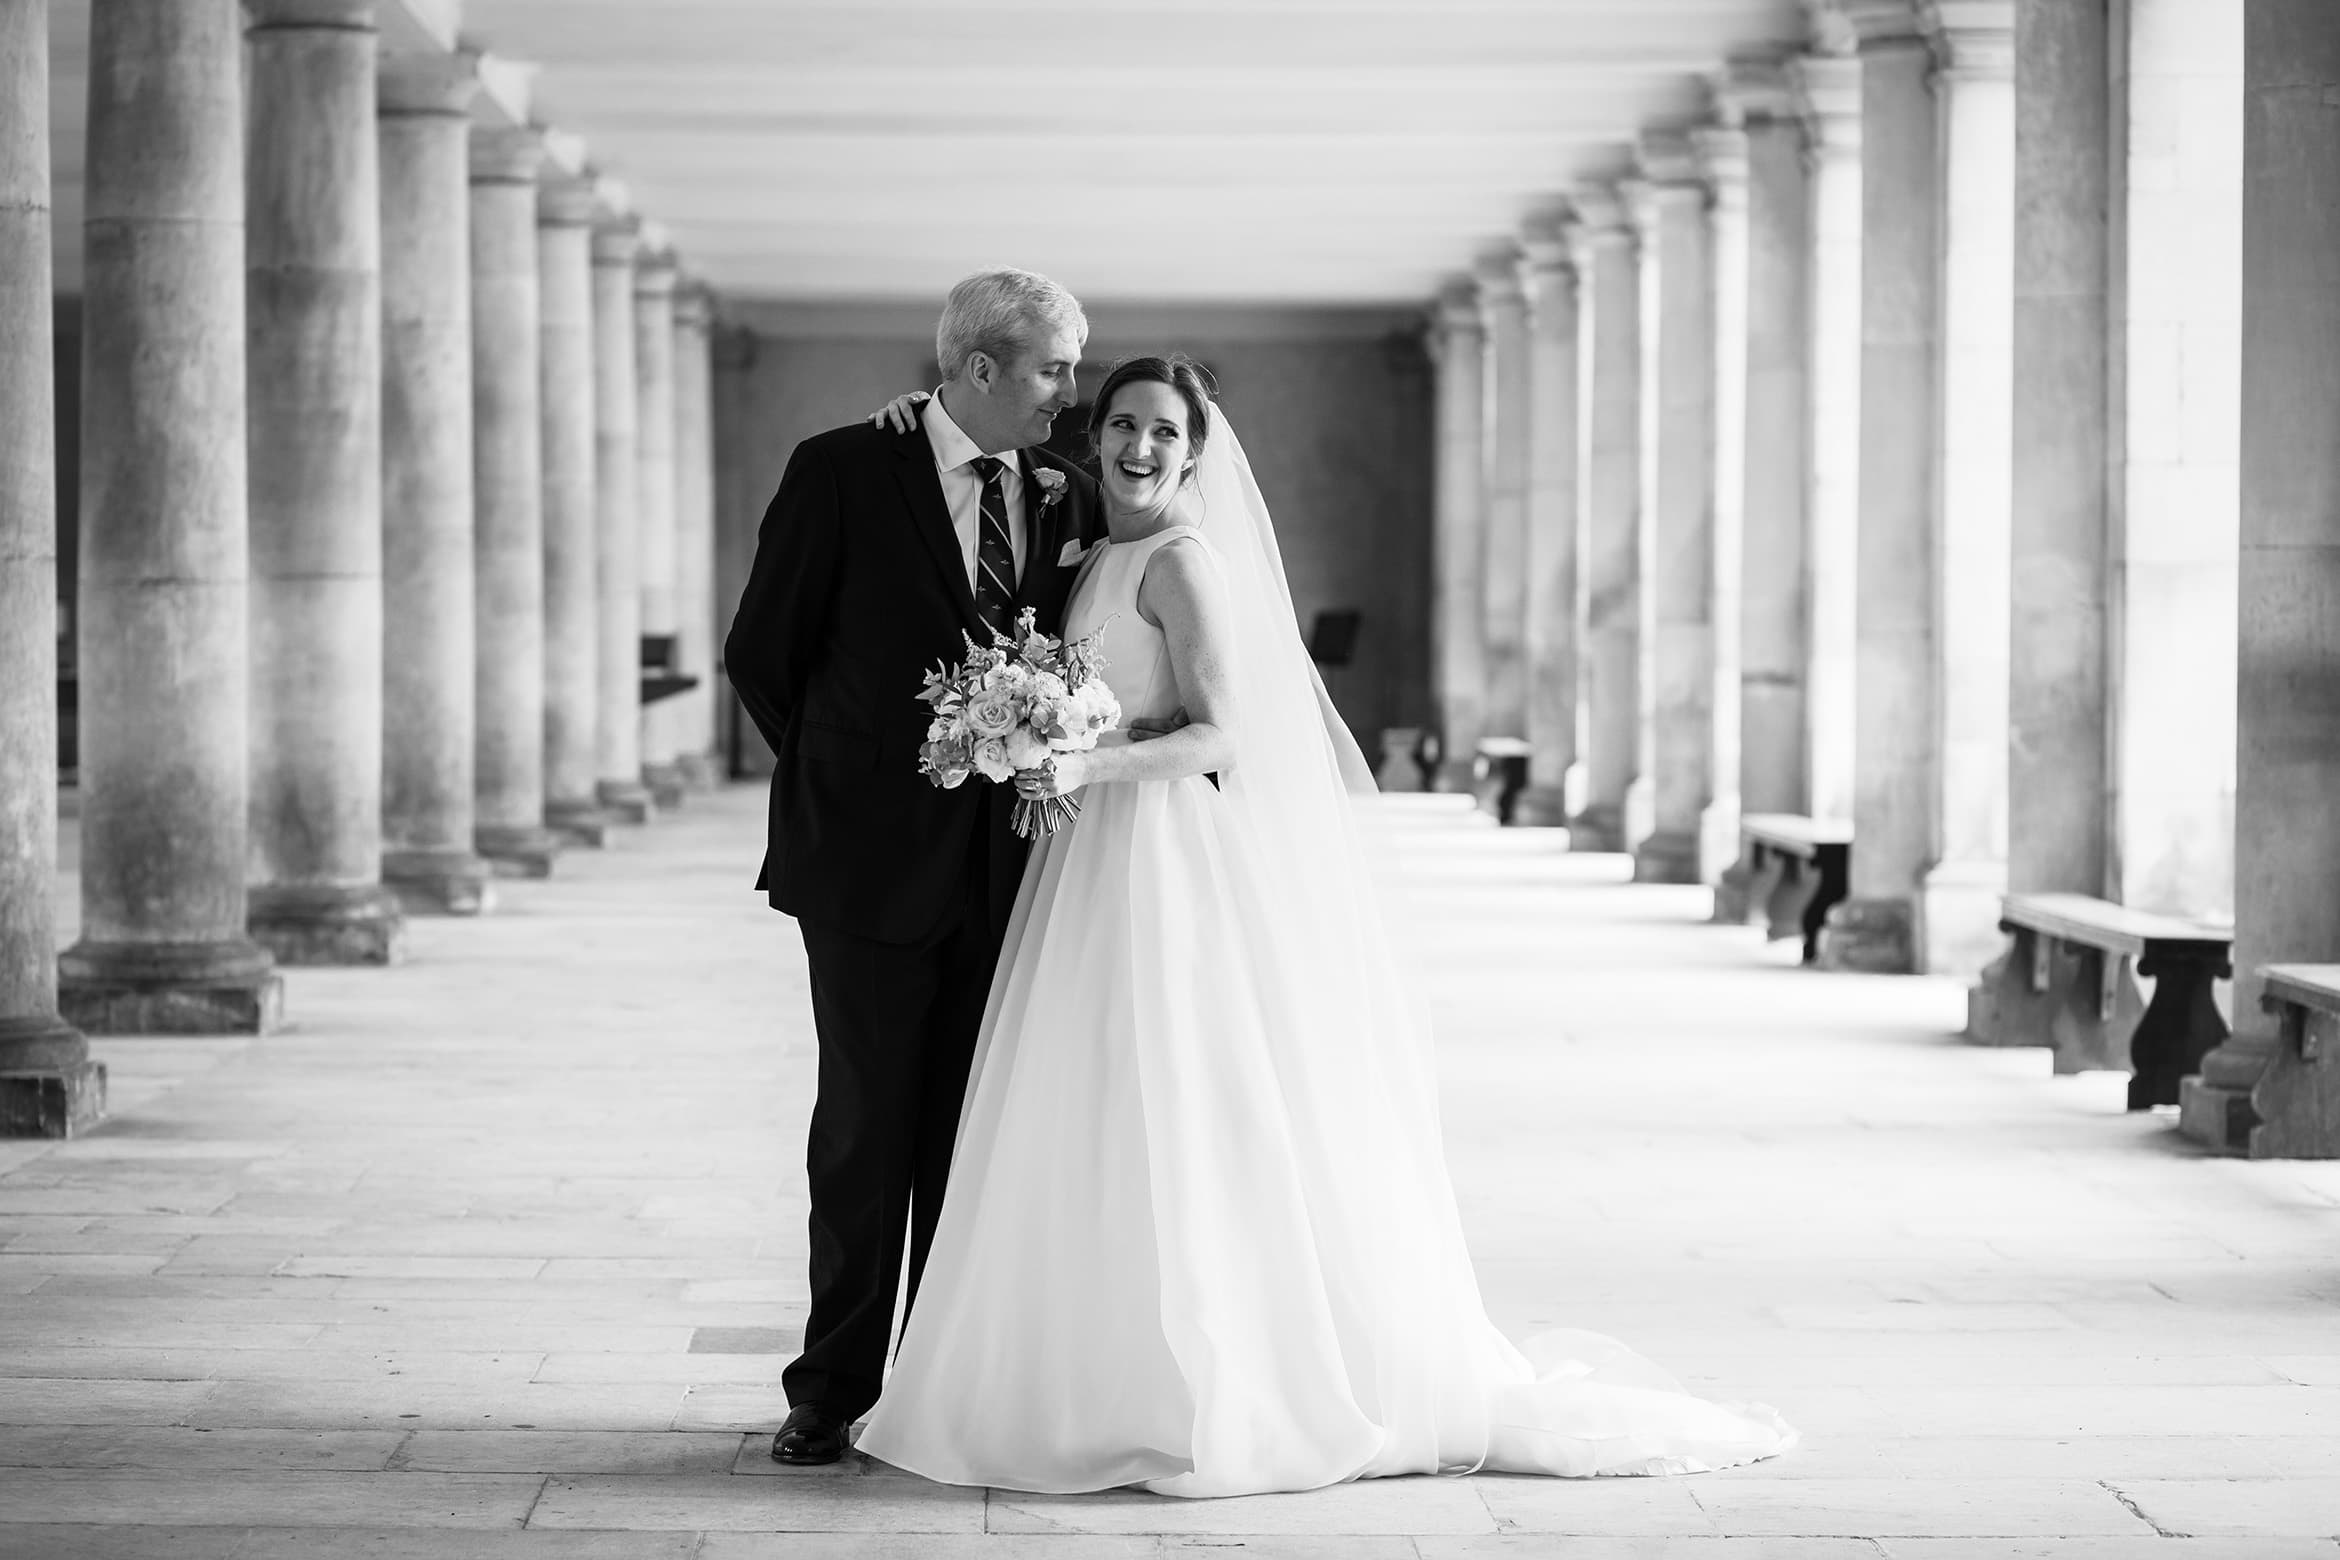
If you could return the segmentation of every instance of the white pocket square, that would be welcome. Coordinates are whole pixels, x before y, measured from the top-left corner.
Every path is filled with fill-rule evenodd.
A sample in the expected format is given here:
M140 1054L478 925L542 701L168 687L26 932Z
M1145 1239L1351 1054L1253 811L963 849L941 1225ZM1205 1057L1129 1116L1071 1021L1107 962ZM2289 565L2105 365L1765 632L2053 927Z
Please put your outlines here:
M1061 550L1057 562L1057 567L1068 567L1078 564L1090 550L1090 546L1076 539L1067 542Z

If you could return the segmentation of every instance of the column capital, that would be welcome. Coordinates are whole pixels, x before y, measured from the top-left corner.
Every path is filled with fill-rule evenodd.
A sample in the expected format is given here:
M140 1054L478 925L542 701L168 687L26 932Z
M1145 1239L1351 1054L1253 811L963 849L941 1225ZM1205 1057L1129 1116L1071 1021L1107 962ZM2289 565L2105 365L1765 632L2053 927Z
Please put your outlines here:
M672 248L644 243L637 250L634 287L637 297L673 296L677 288L679 269L676 253Z
M603 217L595 222L591 244L593 264L597 267L633 267L641 247L640 220L631 216Z
M2010 80L2013 74L2015 0L1919 0L1922 16L1939 61L1941 74L1952 79Z
M1484 327L1491 340L1498 332L1525 324L1527 298L1521 273L1522 254L1517 247L1507 245L1483 254L1475 269L1476 293Z
M470 140L470 177L473 184L535 184L546 160L541 133L531 127L473 127Z
M1441 292L1436 303L1435 320L1436 334L1446 338L1476 337L1484 333L1478 291L1474 282L1467 278L1452 280Z
M538 220L540 225L582 227L591 225L604 215L602 204L590 176L571 173L548 163L541 170L538 186Z
M378 68L378 112L384 116L436 116L460 118L467 114L480 85L475 54L400 53L382 56Z
M1670 189L1699 186L1702 177L1700 160L1691 136L1686 131L1645 131L1635 143L1635 184Z
M1545 305L1568 300L1576 284L1576 271L1564 221L1558 215L1535 218L1523 228L1520 240L1521 253L1517 266L1519 280L1530 307L1531 323L1542 329L1559 317Z
M1928 46L1928 29L1921 13L1924 0L1806 0L1807 14L1811 18L1815 40L1825 53L1840 54L1899 48Z
M1802 117L1803 110L1791 70L1791 56L1766 52L1733 55L1707 79L1714 99L1716 121L1726 128L1741 129L1751 124L1794 121Z
M374 0L245 0L245 8L251 18L246 33L273 30L310 30L377 31Z
M1610 186L1579 186L1570 196L1571 215L1562 227L1574 262L1580 271L1590 263L1597 250L1606 247L1630 247L1636 239L1620 192Z
M686 278L679 282L674 295L674 322L678 329L706 330L711 328L714 318L714 296L711 288L697 278Z
M1637 144L1636 157L1639 175L1622 186L1634 226L1644 232L1670 212L1703 210L1709 197L1696 149L1688 134L1673 132L1645 134Z
M1743 209L1747 203L1749 170L1747 131L1735 126L1708 126L1692 131L1691 138L1703 176L1712 188L1716 206Z
M1816 53L1800 56L1790 62L1788 73L1804 128L1809 159L1814 161L1856 158L1861 147L1860 61L1853 57Z
M1564 215L1552 214L1537 217L1524 224L1519 237L1519 273L1531 293L1538 279L1573 271L1574 258L1568 235L1569 220Z

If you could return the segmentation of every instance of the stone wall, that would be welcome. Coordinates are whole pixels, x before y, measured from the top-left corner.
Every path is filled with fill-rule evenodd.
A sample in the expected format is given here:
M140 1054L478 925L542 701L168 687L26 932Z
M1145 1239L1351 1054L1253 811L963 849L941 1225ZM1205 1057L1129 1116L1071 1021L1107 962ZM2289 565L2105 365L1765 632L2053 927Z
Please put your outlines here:
M1323 608L1353 608L1364 614L1354 662L1331 679L1334 696L1369 753L1382 726L1427 721L1432 418L1429 367L1419 342L1419 315L1399 310L1125 309L1094 309L1081 383L1092 391L1115 359L1132 353L1181 349L1212 369L1272 509L1302 628ZM745 568L749 537L797 441L873 408L895 393L935 383L932 310L730 304L723 311L735 329L718 372L718 506L725 535L718 629L726 632Z

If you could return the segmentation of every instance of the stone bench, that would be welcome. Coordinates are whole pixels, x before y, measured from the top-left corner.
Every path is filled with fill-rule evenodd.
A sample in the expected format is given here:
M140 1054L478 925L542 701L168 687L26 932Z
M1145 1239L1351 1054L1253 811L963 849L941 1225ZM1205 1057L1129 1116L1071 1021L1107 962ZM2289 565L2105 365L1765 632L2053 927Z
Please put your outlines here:
M2232 1078L2225 1087L2210 1086L2212 1078L2195 1078L2181 1107L2186 1118L2205 1108L2222 1111L2225 1118L2196 1130L2191 1122L2183 1124L2188 1136L2257 1158L2340 1158L2340 964L2277 964L2257 967L2260 1007L2277 1021L2272 1048L2245 1088Z
M1740 820L1741 854L1717 886L1713 921L1726 924L1752 924L1764 927L1769 939L1801 938L1806 965L1816 960L1818 933L1830 908L1847 895L1853 830L1850 822L1818 820L1800 815L1751 813Z
M1508 826L1512 821L1517 800L1528 784L1531 747L1526 740L1515 738L1489 737L1479 740L1473 771L1474 793L1480 807Z
M2009 894L2002 899L2001 929L2010 935L2009 949L1984 972L1970 996L1968 1038L1990 1045L2048 1047L2057 1074L2109 1068L2130 1070L2129 1109L2178 1103L2180 1083L2229 1032L2214 1000L2215 980L2231 975L2231 928L2133 910L2079 893ZM2138 976L2156 981L2150 1003L2140 1000Z

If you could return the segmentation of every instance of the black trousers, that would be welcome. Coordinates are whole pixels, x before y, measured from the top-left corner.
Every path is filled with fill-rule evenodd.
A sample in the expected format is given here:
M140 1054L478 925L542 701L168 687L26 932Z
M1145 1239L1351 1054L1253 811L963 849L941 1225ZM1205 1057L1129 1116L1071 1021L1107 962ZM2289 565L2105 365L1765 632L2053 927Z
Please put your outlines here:
M913 1302L936 1227L966 1084L1015 886L1005 855L980 827L970 859L963 906L929 941L914 945L879 944L800 920L809 966L818 1044L818 1081L807 1152L810 1205L810 1307L803 1351L782 1375L789 1404L816 1403L849 1420L866 1412L879 1396L906 1254L908 1267L906 1306Z

